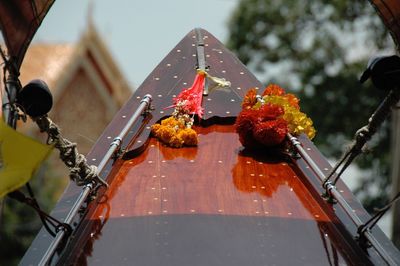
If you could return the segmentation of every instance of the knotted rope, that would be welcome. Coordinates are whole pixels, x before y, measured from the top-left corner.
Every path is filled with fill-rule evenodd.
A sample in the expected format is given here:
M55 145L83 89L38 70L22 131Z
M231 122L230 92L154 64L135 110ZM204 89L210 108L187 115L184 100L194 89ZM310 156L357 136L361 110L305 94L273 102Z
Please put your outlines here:
M93 165L88 165L86 159L84 155L79 153L77 148L77 144L73 143L66 139L61 135L59 127L49 118L46 115L41 117L33 119L39 127L41 132L46 132L48 135L47 144L56 146L54 147L59 150L60 154L60 158L65 164L69 169L70 173L69 175L72 181L74 181L78 186L82 186L87 184L91 182L100 183L101 185L108 186L106 182L98 176L97 171L97 167Z

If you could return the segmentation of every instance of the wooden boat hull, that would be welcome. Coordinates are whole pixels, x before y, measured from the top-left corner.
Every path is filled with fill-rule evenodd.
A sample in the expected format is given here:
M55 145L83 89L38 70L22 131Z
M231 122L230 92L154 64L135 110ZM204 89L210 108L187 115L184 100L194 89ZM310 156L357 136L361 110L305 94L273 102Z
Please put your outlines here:
M351 243L337 236L340 229L323 209L303 182L304 176L297 174L296 165L272 155L245 153L231 125L216 125L205 128L197 128L201 135L199 147L178 149L166 147L155 139L151 139L148 148L139 156L122 164L110 188L105 195L106 200L98 205L90 219L88 231L67 254L66 261L75 260L76 264L86 263L96 265L255 265L281 265L304 264L308 265L349 264L353 261L369 263Z
M123 145L125 152L124 157L109 163L102 175L111 184L103 195L91 203L82 217L78 220L76 230L54 257L53 263L63 264L120 265L290 265L294 264L315 265L366 265L380 263L384 261L375 249L360 246L356 240L357 228L340 205L332 205L320 196L324 191L316 174L302 157L283 155L274 151L247 152L241 145L232 125L241 108L240 103L247 89L262 86L233 55L209 33L202 31L210 74L228 79L231 83L231 88L212 91L204 99L205 115L195 128L200 135L199 147L169 148L150 136L150 126L169 114L165 107L170 106L172 97L178 94L182 88L191 84L195 75L196 57L195 32L191 32L179 43L151 74L109 125L88 156L90 162L97 163L105 154L110 143L139 104L142 96L149 93L153 95L154 111L133 127ZM21 265L37 264L52 239L42 230L23 259ZM64 217L79 194L79 189L71 185L52 214L57 217ZM324 173L332 169L326 160L305 136L300 136L301 145ZM364 222L370 217L342 182L336 185L350 207ZM373 233L393 259L400 264L399 253L378 228L374 228Z

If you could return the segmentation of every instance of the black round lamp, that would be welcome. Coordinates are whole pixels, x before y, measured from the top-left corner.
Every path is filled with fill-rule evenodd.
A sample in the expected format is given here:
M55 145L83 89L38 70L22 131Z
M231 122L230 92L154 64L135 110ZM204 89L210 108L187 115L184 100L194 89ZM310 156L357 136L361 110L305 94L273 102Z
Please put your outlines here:
M377 57L370 60L368 64L367 68L359 80L362 82L366 81L369 78L371 78L373 85L379 89L387 90L391 90L395 88L400 88L400 57L396 55L391 56L387 56Z
M26 85L22 89L17 96L17 103L22 107L26 114L32 117L37 117L42 116L46 114L51 110L53 102L52 95L47 85L43 80L36 79L31 81Z

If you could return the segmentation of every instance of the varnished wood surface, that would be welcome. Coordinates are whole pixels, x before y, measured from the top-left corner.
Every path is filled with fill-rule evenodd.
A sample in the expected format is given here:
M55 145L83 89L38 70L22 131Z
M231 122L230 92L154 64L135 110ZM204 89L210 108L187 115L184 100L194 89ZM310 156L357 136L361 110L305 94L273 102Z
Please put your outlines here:
M390 32L397 46L397 49L399 49L400 39L400 18L399 20L400 12L400 2L396 0L370 0L371 4L373 5L377 12L380 16L383 22Z
M303 264L325 265L369 263L370 259L379 262L375 253L370 249L367 254L360 249L354 240L356 228L340 206L331 206L320 197L322 190L318 179L301 158L291 163L278 157L253 154L243 151L230 125L240 111L240 102L248 88L262 86L237 58L209 33L202 30L206 45L205 50L211 75L225 78L233 84L230 88L212 91L204 98L205 116L200 125L214 125L209 127L197 126L201 135L199 148L172 149L163 146L153 139L149 139L150 126L171 113L165 107L170 105L172 97L180 92L182 88L190 86L194 77L196 61L193 31L188 34L167 56L149 76L108 126L87 157L91 165L100 162L112 141L119 133L139 105L141 97L148 93L153 95L154 111L132 128L123 144L128 160L119 160L114 164L109 164L101 174L112 184L100 203L93 202L62 256L61 264L70 264L72 260L78 264L113 265L281 265ZM20 265L35 265L44 254L52 237L42 228ZM82 189L71 184L51 214L62 220L71 208ZM331 166L307 138L299 139L322 170L329 171ZM365 221L370 217L343 183L338 185L352 208ZM392 244L376 227L373 232L390 253L399 256Z
M122 164L104 198L88 221L88 231L78 239L65 260L94 265L288 265L300 262L304 264L321 265L361 262L368 264L369 260L343 238L335 235L337 231L335 224L327 215L293 169L294 165L276 157L244 151L232 126L226 125L216 125L205 128L196 128L201 135L198 148L173 149L160 144L156 139L151 139L148 147L143 154Z
M205 128L196 128L200 135L200 142L198 147L188 147L180 149L166 147L155 139L151 139L149 146L143 154L131 160L124 162L117 174L110 189L106 192L107 202L111 209L109 217L127 217L148 215L197 213L201 214L254 215L262 215L325 221L328 219L287 162L262 155L245 154L236 134L231 126L216 125Z

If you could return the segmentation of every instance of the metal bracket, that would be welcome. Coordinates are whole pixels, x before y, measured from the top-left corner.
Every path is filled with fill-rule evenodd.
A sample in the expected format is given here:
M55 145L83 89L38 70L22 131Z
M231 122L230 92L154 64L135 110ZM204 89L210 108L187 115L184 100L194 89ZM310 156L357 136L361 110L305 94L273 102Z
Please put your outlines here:
M206 66L205 47L204 49L205 45L204 40L200 28L196 28L195 31L196 41L196 45L197 65L197 70L200 70L205 72L208 71L208 66ZM209 92L208 87L208 82L206 78L204 88L203 95L208 95Z

